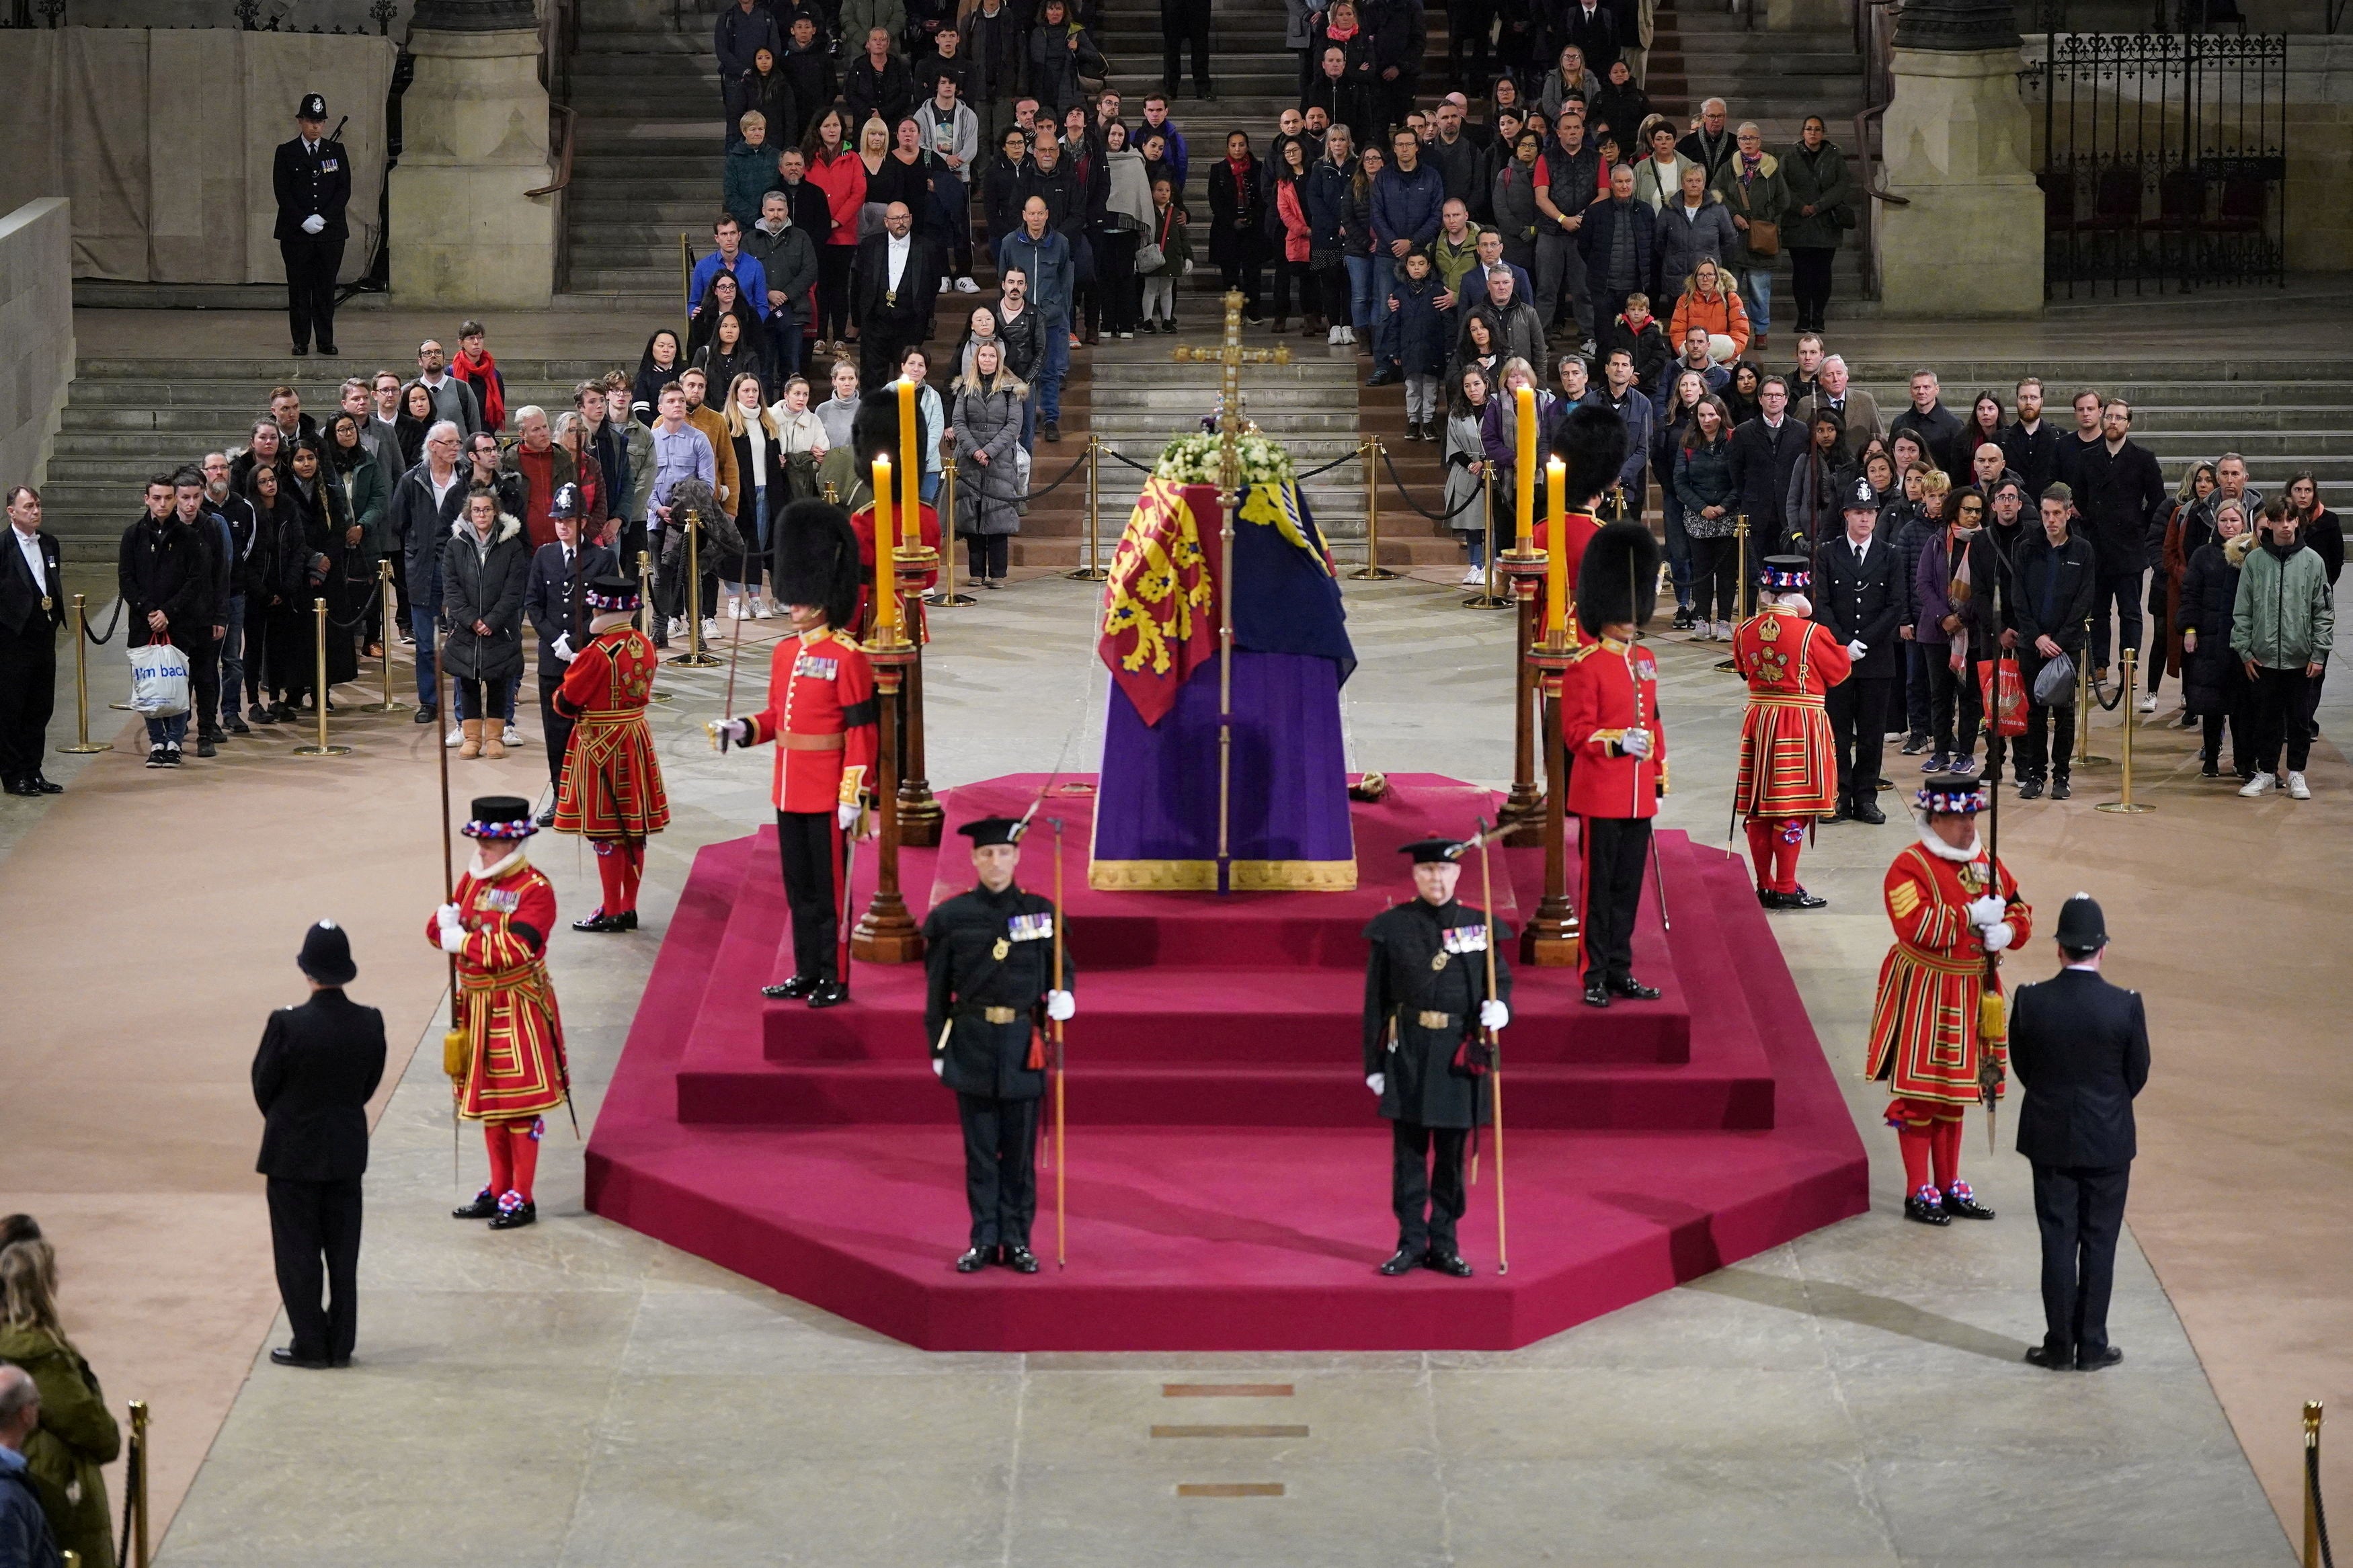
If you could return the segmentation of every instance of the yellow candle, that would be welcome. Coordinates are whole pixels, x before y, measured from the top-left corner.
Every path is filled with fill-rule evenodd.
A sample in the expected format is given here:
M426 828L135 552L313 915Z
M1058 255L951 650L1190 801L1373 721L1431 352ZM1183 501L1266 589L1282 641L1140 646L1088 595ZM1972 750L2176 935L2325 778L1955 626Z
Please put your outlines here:
M901 610L896 585L896 576L892 541L897 537L892 526L892 465L888 454L877 454L872 461L871 486L873 493L876 588L875 624L878 632L897 630Z
M902 542L910 547L920 547L922 541L920 523L920 487L923 466L922 459L920 423L917 411L917 387L913 381L902 376L897 384L898 403L902 440L900 480L902 487L900 508Z
M1535 457L1537 442L1536 407L1534 388L1523 386L1516 389L1516 433L1514 475L1515 486L1516 550L1525 555L1534 551L1535 480Z
M1565 629L1570 592L1567 565L1567 552L1565 547L1566 518L1566 471L1564 460L1554 456L1546 461L1548 536L1547 583L1547 632L1559 633Z

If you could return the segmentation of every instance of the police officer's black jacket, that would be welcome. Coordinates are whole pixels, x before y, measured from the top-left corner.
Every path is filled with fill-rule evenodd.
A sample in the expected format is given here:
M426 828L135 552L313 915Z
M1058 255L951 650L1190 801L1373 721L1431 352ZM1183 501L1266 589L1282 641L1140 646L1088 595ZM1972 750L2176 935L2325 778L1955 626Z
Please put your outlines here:
M280 1180L331 1181L356 1179L365 1172L369 1147L365 1107L381 1079L386 1054L383 1018L377 1009L351 1002L340 987L319 989L306 1004L272 1012L250 1071L255 1098L266 1121L257 1170Z
M1479 1004L1487 998L1486 970L1487 916L1481 910L1451 900L1440 907L1418 898L1383 911L1364 931L1372 947L1367 967L1364 1022L1364 1071L1386 1076L1379 1114L1431 1127L1467 1128L1488 1121L1490 1111L1483 1079L1452 1066L1459 1047L1477 1029ZM1497 997L1508 1001L1512 982L1501 944L1511 936L1508 928L1494 929ZM1424 1013L1446 1015L1444 1026L1426 1028L1420 1020ZM1472 1053L1484 1051L1474 1040Z
M2092 971L2068 969L2044 982L2019 987L2013 1000L2009 1039L2010 1064L2025 1091L2019 1115L2017 1152L2037 1164L2086 1168L2121 1166L2137 1152L2133 1100L2147 1082L2150 1061L2144 1005L2139 994L2109 984Z
M1026 1067L1033 1027L1043 1027L1042 1000L1053 983L1053 916L1051 900L1013 886L994 893L979 887L935 906L924 921L927 979L926 1037L934 1058L944 1057L944 1083L960 1092L1008 1100L1038 1099L1044 1093L1045 1073ZM1010 1024L989 1024L983 1009L1008 1007L1018 1015ZM1071 990L1075 968L1065 949L1062 988Z
M273 188L279 210L272 237L280 240L308 237L301 226L314 214L325 219L319 239L348 237L345 210L352 189L348 156L341 142L332 138L322 138L312 152L306 153L300 136L277 146L273 164Z

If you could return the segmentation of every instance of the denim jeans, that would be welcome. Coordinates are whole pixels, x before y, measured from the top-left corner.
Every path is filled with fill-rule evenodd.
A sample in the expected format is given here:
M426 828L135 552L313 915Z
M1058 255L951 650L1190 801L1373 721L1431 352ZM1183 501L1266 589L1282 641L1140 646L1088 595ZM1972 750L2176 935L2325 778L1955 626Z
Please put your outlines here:
M1739 269L1739 285L1753 333L1761 335L1768 330L1773 274L1771 267Z
M184 742L188 723L188 716L185 712L167 718L149 717L145 721L150 747L165 746L178 747Z
M416 641L416 673L418 701L427 710L438 710L438 704L437 652L438 643L438 605L431 606L411 603L411 629Z
M1070 319L1065 316L1047 315L1041 323L1043 341L1033 385L1036 418L1059 424L1061 386L1070 363Z
M770 363L773 383L780 393L784 381L800 372L805 341L801 330L802 322L789 299L783 305L771 306L765 322L770 342Z
M1368 329L1376 326L1376 257L1349 255L1345 258L1350 290L1350 324L1358 329Z
M1662 488L1665 551L1679 609L1688 609L1692 604L1692 555L1691 543L1684 526L1683 508L1671 487Z
M922 477L919 486L919 499L925 505L935 504L942 484L942 472L926 471Z
M245 677L242 655L245 632L245 595L234 595L230 597L226 633L218 646L221 717L225 721L242 712L244 705Z

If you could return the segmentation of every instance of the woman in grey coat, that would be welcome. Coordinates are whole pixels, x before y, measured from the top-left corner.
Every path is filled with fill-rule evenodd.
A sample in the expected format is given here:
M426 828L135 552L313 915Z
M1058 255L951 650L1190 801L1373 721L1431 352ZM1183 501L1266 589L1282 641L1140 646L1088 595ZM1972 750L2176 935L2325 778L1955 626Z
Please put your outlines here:
M469 496L465 515L453 523L441 561L442 614L446 629L439 659L451 677L463 735L459 756L502 758L501 721L509 682L519 679L523 668L522 624L531 553L518 519L501 511L494 494L480 489Z
M1002 365L1001 347L993 338L975 342L972 369L955 382L953 428L959 462L955 529L967 540L969 578L992 589L1002 589L1007 573L1010 536L1018 531L1024 488L1018 459L1027 386Z

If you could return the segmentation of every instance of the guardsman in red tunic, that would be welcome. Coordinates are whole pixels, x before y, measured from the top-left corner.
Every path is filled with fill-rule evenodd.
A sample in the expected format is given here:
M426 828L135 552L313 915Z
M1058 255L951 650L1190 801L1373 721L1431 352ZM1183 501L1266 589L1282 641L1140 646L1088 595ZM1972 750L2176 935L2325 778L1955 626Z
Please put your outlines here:
M1572 585L1572 601L1585 553L1603 525L1597 515L1608 490L1617 483L1626 458L1627 439L1623 422L1608 408L1588 405L1574 409L1555 429L1550 454L1564 461L1564 514L1561 533L1567 558L1564 581ZM1538 471L1535 541L1536 548L1549 552L1554 546L1548 503L1546 471ZM1537 627L1546 626L1547 578L1534 582ZM1573 615L1567 623L1570 639L1577 638L1579 624Z
M1601 529L1586 551L1576 589L1577 616L1588 638L1561 678L1559 722L1562 743L1573 763L1564 809L1579 816L1584 864L1583 933L1587 1004L1608 1007L1613 997L1654 1000L1661 992L1638 981L1630 973L1631 936L1658 800L1667 790L1666 744L1659 710L1655 659L1633 639L1654 608L1659 550L1645 526L1621 521Z
M568 1099L568 1073L556 1001L543 962L545 944L558 917L555 894L547 878L526 861L522 840L535 832L528 800L492 795L475 799L463 832L477 840L476 858L448 902L427 921L426 939L455 956L459 1012L448 1058L459 1117L483 1123L491 1179L470 1204L453 1212L460 1219L486 1219L495 1230L534 1224L533 1182L544 1116Z
M1825 703L1828 689L1846 679L1853 661L1831 633L1811 620L1810 562L1801 555L1775 555L1763 560L1764 603L1760 610L1734 631L1732 659L1750 689L1742 731L1735 807L1745 815L1760 902L1767 910L1818 909L1829 902L1798 885L1794 872L1806 833L1815 818L1834 813L1839 805L1835 746Z
M779 518L774 583L795 628L774 649L768 704L762 711L712 725L721 749L777 742L772 785L784 882L792 920L795 974L763 990L770 998L805 998L811 1007L832 1006L849 999L839 973L839 876L845 834L855 834L878 755L878 710L871 665L858 643L835 629L852 611L858 592L857 542L840 507L804 500L788 506Z
M865 395L854 417L852 439L860 480L847 500L864 493L867 501L850 512L850 524L859 543L860 577L853 617L840 623L860 639L871 639L874 615L873 592L876 568L874 508L871 494L871 462L876 456L887 457L892 465L892 528L902 539L907 530L901 500L904 492L902 437L895 382ZM936 552L943 547L939 514L930 504L920 504L917 527L922 543ZM912 575L902 571L898 577L901 594L919 595L931 588L938 576L935 571ZM928 642L927 620L919 606L907 633L917 643ZM941 432L926 432L935 445ZM919 455L924 439L918 436Z
M1993 1218L1958 1175L1964 1107L2002 1095L2008 1033L1991 955L2021 946L2031 935L2031 912L2007 868L1991 863L1975 828L1984 798L1973 781L1918 793L1919 841L1897 854L1883 880L1884 900L1896 938L1882 965L1870 1038L1869 1077L1889 1082L1893 1095L1885 1118L1897 1130L1905 1170L1905 1217L1941 1226L1952 1217Z
M659 662L653 645L635 626L640 592L634 577L601 576L587 585L583 595L594 615L589 643L572 656L562 685L551 700L558 713L574 721L553 821L556 831L579 834L592 841L597 859L604 900L594 913L574 923L574 930L590 932L621 932L638 929L637 898L643 873L647 839L668 826L670 810L645 715Z

